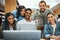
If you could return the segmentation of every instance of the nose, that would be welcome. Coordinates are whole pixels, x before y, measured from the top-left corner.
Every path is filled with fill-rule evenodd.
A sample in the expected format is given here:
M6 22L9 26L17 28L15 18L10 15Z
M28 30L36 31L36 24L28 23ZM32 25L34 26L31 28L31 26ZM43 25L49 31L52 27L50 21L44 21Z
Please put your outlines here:
M49 19L52 20L51 16Z

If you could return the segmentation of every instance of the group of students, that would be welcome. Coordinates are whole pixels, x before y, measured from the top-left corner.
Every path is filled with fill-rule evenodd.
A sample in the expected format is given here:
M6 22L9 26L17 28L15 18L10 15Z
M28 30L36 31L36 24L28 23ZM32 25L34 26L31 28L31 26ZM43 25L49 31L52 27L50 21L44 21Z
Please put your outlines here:
M36 21L31 20L30 15L31 17L32 10L28 8L28 9L25 10L25 12L24 16L20 16L18 17L19 21L16 21L14 15L11 13L10 12L5 15L5 20L3 26L3 30L35 30L36 29L35 22ZM19 18L20 18L20 19L19 20Z
M26 9L24 6L20 6L17 10L16 14L14 13L8 12L10 13L6 13L5 17L5 21L4 21L2 29L5 30L37 30L37 26L39 30L40 27L44 27L44 37L48 39L49 40L51 38L58 40L60 37L60 23L55 20L54 14L52 10L51 9L47 9L46 6L46 2L44 1L40 1L39 4L39 10L37 10L37 11L33 16L31 19L32 10L29 8ZM36 20L38 20L38 24L36 26ZM17 21L15 19L16 17Z

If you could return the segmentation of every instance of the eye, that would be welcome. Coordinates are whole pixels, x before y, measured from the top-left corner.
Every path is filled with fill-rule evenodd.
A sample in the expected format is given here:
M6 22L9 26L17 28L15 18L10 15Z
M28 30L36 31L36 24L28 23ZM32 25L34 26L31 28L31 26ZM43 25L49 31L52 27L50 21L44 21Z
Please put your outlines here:
M51 18L53 17L52 15Z
M28 13L27 11L26 13Z
M39 7L42 7L42 5L39 5Z
M43 7L45 6L44 4Z

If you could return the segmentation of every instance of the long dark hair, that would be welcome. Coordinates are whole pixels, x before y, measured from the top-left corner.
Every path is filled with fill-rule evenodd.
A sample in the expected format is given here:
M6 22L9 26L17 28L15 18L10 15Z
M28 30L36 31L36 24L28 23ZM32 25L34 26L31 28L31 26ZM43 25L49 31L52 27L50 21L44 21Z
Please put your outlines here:
M14 18L14 15L13 14L9 12L10 13L6 13L5 18L4 24L3 25L5 30L9 30L9 23L7 19L9 16L13 15ZM16 21L14 19L13 25L12 23L13 27L14 31L16 28L15 24L16 26Z
M17 8L17 14L16 12L17 17L16 17L18 20L19 16L21 16L21 10L23 9L27 9L23 6L19 6L18 10Z

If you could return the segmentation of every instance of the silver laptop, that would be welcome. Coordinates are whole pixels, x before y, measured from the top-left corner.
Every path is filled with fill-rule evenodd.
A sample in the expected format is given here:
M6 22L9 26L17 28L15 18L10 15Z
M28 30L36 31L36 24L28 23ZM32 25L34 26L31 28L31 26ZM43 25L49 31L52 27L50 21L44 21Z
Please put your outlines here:
M40 40L41 36L41 31L39 30L16 30L12 31L14 30L8 31L10 30L4 30L3 33L3 39L6 40Z

